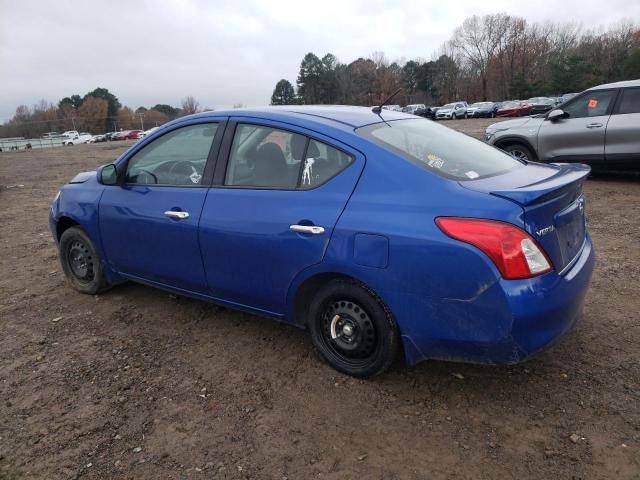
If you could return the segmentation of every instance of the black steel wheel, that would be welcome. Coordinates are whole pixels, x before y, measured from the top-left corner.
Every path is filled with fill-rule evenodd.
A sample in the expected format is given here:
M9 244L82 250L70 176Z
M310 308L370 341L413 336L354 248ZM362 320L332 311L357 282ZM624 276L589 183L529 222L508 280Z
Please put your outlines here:
M68 249L66 257L70 269L77 281L85 283L91 282L95 277L94 267L95 267L94 258L91 251L85 243L82 240L76 239L69 243L67 249Z
M357 377L368 377L381 373L391 365L396 356L399 342L398 330L394 320L388 309L376 295L364 286L348 280L335 280L321 288L312 302L309 313L309 325L314 345L327 362L338 371Z
M63 270L68 281L75 289L83 293L94 294L109 287L108 283L104 277L100 260L95 248L91 240L85 232L79 227L71 227L64 231L60 238L59 245L59 254Z

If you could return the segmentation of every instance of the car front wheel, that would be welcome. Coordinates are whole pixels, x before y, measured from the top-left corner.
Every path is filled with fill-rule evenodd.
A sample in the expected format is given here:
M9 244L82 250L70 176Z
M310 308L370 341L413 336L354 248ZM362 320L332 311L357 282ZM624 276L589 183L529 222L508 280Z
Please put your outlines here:
M356 377L365 378L382 373L394 362L399 346L399 335L397 326L389 310L377 295L361 284L348 280L334 280L320 289L312 301L309 312L308 324L314 346L329 364L338 371Z
M502 149L506 152L518 159L527 162L535 160L533 155L531 151L526 146L518 144L513 144L515 145L510 145Z
M60 238L59 245L59 255L64 273L70 285L81 293L94 294L107 289L109 285L104 276L100 260L93 243L86 233L79 227L71 227L64 231Z

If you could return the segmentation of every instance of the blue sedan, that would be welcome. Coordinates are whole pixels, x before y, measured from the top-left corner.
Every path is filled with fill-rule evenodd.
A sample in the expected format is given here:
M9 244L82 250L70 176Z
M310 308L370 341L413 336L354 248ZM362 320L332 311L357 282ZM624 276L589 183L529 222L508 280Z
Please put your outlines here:
M76 176L60 191L50 210L50 227L58 245L62 267L71 287L91 295L128 280L283 321L309 330L313 344L330 365L347 374L364 378L386 370L401 350L409 365L430 358L482 363L513 363L522 361L570 330L580 315L595 261L585 219L582 187L590 169L582 165L526 163L447 127L399 112L358 107L289 107L201 113L172 121L135 144L112 164Z

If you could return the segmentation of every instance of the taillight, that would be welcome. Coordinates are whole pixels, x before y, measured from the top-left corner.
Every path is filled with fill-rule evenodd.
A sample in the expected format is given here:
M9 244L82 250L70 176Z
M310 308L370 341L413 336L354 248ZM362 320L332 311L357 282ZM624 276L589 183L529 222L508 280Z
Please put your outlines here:
M498 221L467 218L445 217L436 218L436 223L443 232L453 238L475 246L491 258L505 279L520 279L533 277L551 271L551 263L535 240L525 231L511 224Z

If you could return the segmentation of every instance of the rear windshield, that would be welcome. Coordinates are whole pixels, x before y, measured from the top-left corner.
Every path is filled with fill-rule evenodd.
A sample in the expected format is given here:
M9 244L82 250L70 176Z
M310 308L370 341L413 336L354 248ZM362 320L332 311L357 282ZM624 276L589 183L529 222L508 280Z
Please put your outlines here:
M423 119L400 120L374 124L357 129L357 133L384 148L422 166L438 175L455 180L473 180L498 175L525 166L522 162L492 146L449 128Z

